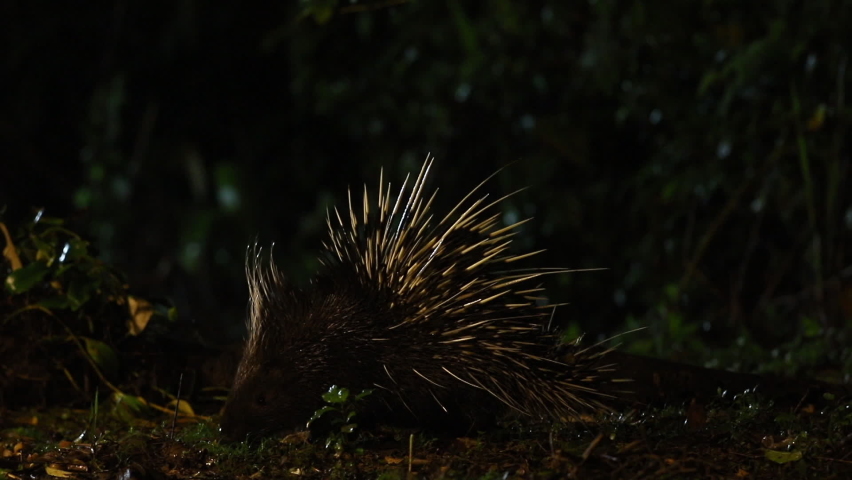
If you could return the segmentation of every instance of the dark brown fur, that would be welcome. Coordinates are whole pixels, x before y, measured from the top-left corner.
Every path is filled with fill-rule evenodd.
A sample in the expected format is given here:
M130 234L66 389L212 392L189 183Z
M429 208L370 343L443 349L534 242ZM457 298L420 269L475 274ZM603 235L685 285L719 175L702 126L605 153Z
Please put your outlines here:
M386 310L375 292L362 291L355 285L329 280L318 280L311 288L303 289L282 285L277 305L264 313L274 318L263 342L241 364L221 420L222 433L227 439L240 440L250 436L262 437L270 433L304 428L314 411L323 405L321 396L332 385L343 386L356 393L364 389L374 389L358 421L371 422L379 419L395 423L434 426L442 430L466 430L489 419L487 404L496 407L496 402L477 392L438 392L443 402L453 407L449 413L443 411L431 396L423 397L422 379L400 375L393 394L375 386L390 383L383 364L391 364L393 370L419 357L428 346L408 331L388 334L384 326L397 319ZM471 401L485 407L486 412L474 412ZM386 336L387 341L377 342L373 339ZM431 369L426 365L422 370L428 373Z

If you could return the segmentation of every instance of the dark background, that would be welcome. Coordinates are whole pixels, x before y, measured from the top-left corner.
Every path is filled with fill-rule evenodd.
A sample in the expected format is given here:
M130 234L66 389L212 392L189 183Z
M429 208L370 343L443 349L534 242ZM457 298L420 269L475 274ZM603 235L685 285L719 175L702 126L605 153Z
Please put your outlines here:
M316 270L326 207L344 204L346 188L376 187L380 167L395 186L431 152L437 159L430 187L441 187L436 210L444 211L487 175L506 165L486 190L498 196L529 186L504 204L507 217L533 216L516 241L518 249L547 249L536 264L565 267L607 267L606 271L549 278L550 299L572 303L559 311L561 323L576 332L604 335L643 325L650 329L624 338L634 351L744 369L833 366L850 367L849 335L852 319L852 196L849 183L849 63L852 5L846 1L694 2L587 1L343 2L316 0L293 2L100 1L77 3L37 0L0 2L3 61L0 65L0 202L6 206L5 221L29 217L40 206L86 233L103 259L125 272L134 292L171 301L208 342L227 343L240 337L246 300L242 263L247 243L276 244L276 260L288 276L303 282Z

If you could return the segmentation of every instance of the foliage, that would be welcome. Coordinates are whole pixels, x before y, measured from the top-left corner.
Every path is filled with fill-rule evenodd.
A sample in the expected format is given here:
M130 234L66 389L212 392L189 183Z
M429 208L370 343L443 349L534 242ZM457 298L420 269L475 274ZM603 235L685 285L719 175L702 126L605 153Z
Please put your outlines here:
M116 378L120 366L114 347L107 342L119 332L120 324L104 320L126 304L126 289L118 276L90 253L89 244L77 234L65 227L62 220L46 217L40 210L33 220L19 227L0 223L5 238L4 263L9 266L4 279L4 291L9 296L3 307L0 330L7 339L17 338L19 342L5 343L0 350L6 370L0 383L7 394L13 398L17 390L26 391L27 380L46 374L40 367L50 370L58 368L76 390L81 390L84 383L74 372L75 358L67 356L76 346L77 358L86 360L104 381ZM33 352L42 352L40 358Z
M173 411L150 402L166 392L157 392L155 383L134 387L129 385L148 375L164 375L156 370L138 372L139 364L133 359L146 350L168 347L162 337L170 332L170 324L176 316L174 309L131 295L121 277L113 268L96 257L89 243L62 220L49 217L39 210L33 219L20 225L0 223L4 239L4 300L0 306L0 362L4 367L0 374L0 402L5 407L32 406L40 403L70 405L94 401L93 418L97 418L99 392L107 391L111 407L107 410L128 422L150 414L152 408L169 412ZM185 399L180 412L186 415L195 415Z
M850 328L849 250L852 220L849 178L848 36L843 26L852 23L852 5L840 0L809 2L772 1L760 7L730 0L691 3L512 1L437 2L308 0L296 3L160 5L120 3L116 10L51 5L54 17L22 9L4 17L12 48L3 78L10 78L5 139L15 159L3 178L18 180L0 189L9 205L42 204L57 214L81 210L105 260L120 266L145 296L173 295L186 323L217 326L201 330L209 342L239 339L244 311L243 248L254 239L278 243L279 262L293 281L306 281L314 272L327 206L345 201L345 186L375 185L380 165L395 186L430 150L439 160L437 209L443 210L480 179L510 163L488 187L495 195L531 186L507 201L505 220L535 216L516 241L526 248L548 248L539 260L543 265L609 268L608 272L567 275L547 280L551 297L572 303L561 311L557 324L579 323L581 332L612 333L629 317L653 332L670 331L678 352L659 340L645 352L681 358L746 339L770 350L804 335L803 318L816 320L829 350L845 349L831 335ZM67 43L68 33L51 18L74 18L85 41ZM85 24L107 26L110 33L85 28Z
M359 426L354 420L358 413L360 405L366 397L372 393L371 389L364 390L351 398L348 388L332 385L327 392L322 395L323 400L328 404L315 411L308 423L308 427L313 427L321 422L327 427L328 433L324 443L326 448L332 448L338 453L342 452L348 443L351 436Z

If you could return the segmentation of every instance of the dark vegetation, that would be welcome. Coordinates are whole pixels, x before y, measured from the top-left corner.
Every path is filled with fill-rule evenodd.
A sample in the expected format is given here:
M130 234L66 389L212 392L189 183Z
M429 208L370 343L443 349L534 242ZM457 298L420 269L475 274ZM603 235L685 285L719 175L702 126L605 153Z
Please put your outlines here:
M219 3L114 1L76 4L40 0L0 4L4 59L0 67L0 197L5 279L0 301L0 479L75 471L86 477L135 471L142 478L295 474L314 478L403 476L408 463L408 432L383 431L337 436L334 445L268 442L259 447L218 445L215 420L232 373L246 305L243 259L246 244L275 242L278 265L295 281L306 281L314 271L327 207L345 202L346 186L376 188L380 167L395 186L431 152L437 159L431 187L439 187L438 212L502 166L487 190L498 196L529 186L505 202L506 220L534 216L515 240L524 249L545 249L540 265L581 268L606 267L607 271L551 277L546 285L553 300L571 302L554 319L572 336L586 332L590 341L644 325L648 329L622 337L626 351L717 368L849 382L852 362L852 196L850 161L849 53L852 5L845 1L698 2L532 1L412 2L309 0L299 2ZM473 439L414 438L412 468L426 476L640 478L847 478L852 468L852 420L849 399L829 396L784 405L757 392L632 410L543 431L513 426Z

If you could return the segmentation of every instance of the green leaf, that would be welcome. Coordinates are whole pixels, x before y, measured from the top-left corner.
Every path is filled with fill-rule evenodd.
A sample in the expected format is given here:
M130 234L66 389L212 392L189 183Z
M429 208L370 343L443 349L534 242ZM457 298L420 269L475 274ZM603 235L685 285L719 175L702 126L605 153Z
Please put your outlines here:
M43 225L60 226L64 225L65 221L61 218L46 216L40 216L37 223Z
M676 303L680 296L680 289L678 284L674 283L670 283L664 287L665 295L670 302Z
M805 338L814 338L822 336L822 327L818 321L813 317L808 316L804 316L801 320L804 332L803 331Z
M47 298L40 301L37 304L49 310L53 310L64 309L69 308L69 302L67 297L63 295L60 295Z
M333 16L337 7L338 0L304 0L301 2L303 7L300 16L302 18L309 16L311 16L317 24L322 25L326 24Z
M92 289L88 279L85 281L72 281L68 288L67 297L72 310L77 310L87 302L91 297L91 293Z
M56 247L52 238L48 241L41 236L31 235L30 238L37 250L35 259L40 260L45 260L47 265L51 265L55 259L55 253Z
M679 184L675 180L664 185L660 195L662 199L667 202L673 200L676 196L679 191Z
M16 294L24 292L28 290L43 280L49 269L47 263L42 261L35 261L9 274L6 279L6 286L11 293Z
M148 412L149 408L146 402L142 398L125 394L120 392L115 392L112 397L113 403L113 413L118 417L124 420L130 420L135 419Z
M87 337L80 337L84 342L88 354L89 354L100 369L107 377L114 377L117 375L119 362L118 357L113 349L103 342Z
M765 454L766 459L776 463L781 464L797 461L802 459L802 452L798 450L787 452L781 452L773 450L767 450Z
M84 240L77 238L71 238L67 243L68 249L66 253L65 260L67 262L71 261L75 261L88 255L88 247L89 243Z
M347 388L339 387L332 385L327 393L323 394L322 397L326 402L331 403L342 403L346 402L349 396L349 391Z
M719 81L721 76L718 72L712 70L705 73L700 81L698 86L697 91L698 96L702 96L706 94L710 88Z
M373 389L365 389L355 397L355 401L359 401L373 393Z
M333 407L329 406L324 406L314 412L312 416L307 423L309 427L310 424L320 418L326 413L334 411L337 411L337 409Z
M54 275L54 278L61 278L64 274L70 270L74 270L77 266L76 264L70 263L65 263L67 264L62 264L56 271Z

